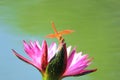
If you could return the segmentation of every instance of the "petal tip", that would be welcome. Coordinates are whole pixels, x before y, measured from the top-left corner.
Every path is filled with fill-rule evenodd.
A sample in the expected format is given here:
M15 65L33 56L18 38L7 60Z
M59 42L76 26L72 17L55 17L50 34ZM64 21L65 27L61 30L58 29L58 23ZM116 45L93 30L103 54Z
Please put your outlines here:
M12 50L15 55L17 55L17 53L13 48Z

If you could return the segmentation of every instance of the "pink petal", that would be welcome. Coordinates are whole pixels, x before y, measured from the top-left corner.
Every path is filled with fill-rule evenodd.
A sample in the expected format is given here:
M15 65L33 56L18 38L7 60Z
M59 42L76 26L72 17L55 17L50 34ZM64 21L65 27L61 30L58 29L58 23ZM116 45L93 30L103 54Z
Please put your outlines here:
M71 47L73 46L69 46L68 48L67 46L67 57L71 56L70 55Z
M52 59L56 52L56 43L52 43L48 49L48 62Z
M71 64L75 54L76 50L77 49L73 49L70 55L67 60L67 70L69 68Z
M55 45L56 47L56 43L53 42L50 46L49 49L52 50Z
M82 72L75 75L73 76L76 76L88 74L92 72L94 72L98 69L94 69L90 70L83 70Z
M89 65L87 64L92 60L87 60L86 58L88 57L84 56L86 57L82 57L84 58L80 60L73 65L72 65L68 68L67 68L66 72L67 70L70 75L71 70L73 72L74 71L75 73L75 70L79 69L78 70L79 72L80 67L82 69L81 67L85 68ZM77 72L76 72L76 73L77 73Z
M78 62L77 60L72 63L74 64L71 64L71 67L75 67L73 66L78 67L82 65L86 65L88 61L87 62L88 55L82 55L84 56L79 57ZM74 58L75 58L75 57L74 56ZM85 64L85 62L86 62L86 63Z
M46 41L43 41L42 51L41 62L42 71L44 72L45 71L48 64L47 55L48 57L48 52L47 45Z
M35 41L36 48L38 48L38 50L42 51L41 50L41 46L39 45L39 41Z
M84 70L90 63L92 59L87 59L88 57L87 53L86 55L82 55L82 52L76 53L76 51L77 50L73 49L70 55L69 57L68 55L67 66L65 73L62 75L65 76L74 75L81 74ZM92 71L88 71L88 73L93 71L91 70Z
M30 42L31 51L32 51L34 55L38 55L40 51L41 50L36 47L36 43L31 41Z
M62 77L74 76L80 76L91 73L96 71L98 69L94 69L90 70L81 70L80 72L78 71L77 73L73 74L73 73L65 75Z
M40 57L38 56L40 56L41 48L38 41L35 41L34 44L36 52L35 50L36 54L36 56Z
M29 46L29 44L28 44L24 41L23 40L24 48L25 52L29 55L29 57L35 61L36 58L39 53L39 57L40 55L40 51L36 50L38 49L33 49L36 47L33 47L33 43L31 41Z
M26 52L29 56L30 57L32 58L33 52L31 51L31 47L25 42L27 41L23 41L25 53Z
M64 76L69 75L76 75L77 74L86 68L88 66L83 66L85 65L78 67L79 68L74 68L70 69L65 72Z
M41 47L40 47L38 42L36 40L33 44L30 40L30 45L28 44L24 41L23 40L24 45L24 49L25 51L33 61L35 64L40 65L41 65L41 58L42 52L41 49L42 51Z
M19 54L14 50L12 48L13 53L20 59L25 62L35 67L39 70L41 71L41 67L40 69L39 65L34 64L34 63L26 58L25 58Z
M75 62L78 62L82 57L82 52L78 53L75 52L75 54L71 64L71 66L75 64L77 63Z

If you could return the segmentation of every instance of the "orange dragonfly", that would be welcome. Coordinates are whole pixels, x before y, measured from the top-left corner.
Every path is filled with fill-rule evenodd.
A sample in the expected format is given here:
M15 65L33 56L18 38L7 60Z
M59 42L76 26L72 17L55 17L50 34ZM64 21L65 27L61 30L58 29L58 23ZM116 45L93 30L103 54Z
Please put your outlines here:
M62 35L69 34L75 31L71 30L65 30L58 32L56 28L55 29L55 25L53 21L52 23L52 27L55 33L56 34L49 34L45 37L50 38L56 38L60 41L64 41L64 38L63 40Z

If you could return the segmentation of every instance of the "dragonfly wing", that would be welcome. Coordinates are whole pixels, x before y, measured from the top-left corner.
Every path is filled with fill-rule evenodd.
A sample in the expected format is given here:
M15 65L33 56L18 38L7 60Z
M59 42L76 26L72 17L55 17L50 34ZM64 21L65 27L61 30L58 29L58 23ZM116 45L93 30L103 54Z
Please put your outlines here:
M55 38L57 36L54 34L49 34L45 37L50 38Z
M75 31L71 30L62 30L64 31L60 31L59 34L63 35L65 34L69 34Z

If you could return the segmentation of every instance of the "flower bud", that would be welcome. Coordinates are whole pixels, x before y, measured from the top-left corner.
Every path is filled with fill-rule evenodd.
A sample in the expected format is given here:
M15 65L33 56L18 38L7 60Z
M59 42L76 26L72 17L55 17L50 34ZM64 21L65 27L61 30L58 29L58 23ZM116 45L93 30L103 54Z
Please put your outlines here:
M56 54L51 60L48 65L46 69L46 80L60 80L60 79L66 68L67 61L67 57L66 44L65 43L61 43L58 48L58 52Z

